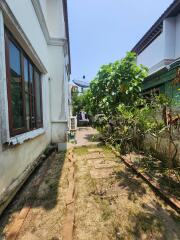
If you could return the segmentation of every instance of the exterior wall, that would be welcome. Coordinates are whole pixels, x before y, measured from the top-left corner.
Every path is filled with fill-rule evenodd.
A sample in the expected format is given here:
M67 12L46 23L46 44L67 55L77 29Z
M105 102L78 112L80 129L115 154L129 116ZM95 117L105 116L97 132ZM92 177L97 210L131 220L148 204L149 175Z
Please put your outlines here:
M47 8L47 24L49 32L52 37L59 38L64 38L65 36L65 32L63 16L63 10L62 1L56 0L46 0Z
M153 137L148 135L145 140L144 143L144 145L145 149L150 150L152 149L162 157L164 157L168 158L169 154L169 140L166 138L161 138L157 146L157 140ZM180 142L178 139L175 143L177 147L178 151L176 157L176 162L179 167L180 165ZM174 153L174 149L172 145L172 148L171 157Z
M149 68L150 68L157 63L158 63L165 58L163 58L164 49L163 34L160 34L145 50L138 55L137 60L137 65L142 64Z
M5 151L5 149L0 152L0 174L1 178L0 185L0 214L3 209L4 205L4 199L7 200L5 199L11 198L12 194L14 194L14 193L26 176L26 173L29 173L29 170L34 168L35 161L48 145L50 141L50 139L48 133L44 134L43 134L32 140L28 140L28 141L20 145L20 144L13 147L8 147Z
M47 7L46 0L39 0L43 14L46 21L47 21Z
M151 68L149 72L150 77L144 81L144 89L150 89L154 87L158 87L162 93L165 93L168 97L173 98L178 103L180 98L178 89L180 84L172 84L172 82L176 77L179 65L175 63L175 68L173 63L176 59L180 57L180 44L179 46L180 38L180 14L175 17L171 17L164 20L163 25L163 31L161 35L156 40L152 42L150 46L143 51L137 58L137 62L145 65ZM163 68L168 64L168 68ZM160 70L160 65L163 71L158 71ZM158 51L158 43L159 47L160 51ZM161 48L160 45L160 38L161 40ZM158 53L159 57L156 57Z
M14 20L13 24L11 19L8 15L1 12L1 3L0 6L0 83L2 87L0 90L0 112L3 108L3 113L0 118L0 174L1 178L0 185L0 215L5 205L3 201L10 198L19 187L27 175L29 171L36 164L36 160L51 142L57 143L66 141L68 102L68 80L66 67L64 40L65 37L62 2L61 0L53 1L57 8L53 14L56 15L51 22L46 23L49 27L56 22L56 24L48 36L58 37L60 39L48 39L38 17L31 0L7 0L7 5ZM43 116L43 128L12 138L6 137L8 141L4 145L3 134L3 128L8 134L8 118L7 109L6 78L5 55L4 40L4 24L8 27L16 39L42 73L42 94ZM39 4L46 20L48 15L53 9L48 9L50 1L46 1L47 5L45 4L44 0L40 0ZM12 145L9 144L11 141Z
M156 75L148 77L143 83L143 87L144 91L155 88L159 88L160 92L161 93L166 94L169 98L174 99L175 103L180 103L180 96L178 88L179 90L180 88L180 81L176 83L176 82L174 83L175 78L176 80L177 73L179 70L178 65L177 67L167 70L167 69L156 74Z
M40 58L44 65L45 65L46 69L48 68L48 59L47 44L42 31L32 4L30 0L18 0L18 4L17 5L17 1L12 0L8 0L5 2L7 2L10 8L24 32L27 37L30 41L37 54Z
M174 106L172 111L175 117L179 116L180 110L180 60L179 62L180 54L180 13L178 16L165 19L163 23L163 31L160 36L155 39L144 51L137 56L137 64L143 64L149 68L149 76L143 83L144 92L148 92L153 89L159 89L159 91L167 96L171 99L173 99L177 106ZM145 148L152 149L156 152L163 156L168 158L169 154L169 141L166 135L162 137L157 146L156 140L154 137L147 135L144 144ZM176 127L173 130L175 142L178 150L176 158L178 164L180 165L180 149L179 132ZM171 155L173 155L174 147L172 151Z
M66 141L66 135L68 120L67 110L68 104L67 95L68 93L66 89L66 86L68 83L67 79L64 76L64 72L65 64L64 57L63 48L58 46L49 46L49 55L48 59L49 59L50 79L50 83L51 105L51 112L52 134L52 143L56 142L60 143Z
M164 48L164 59L174 59L175 57L175 51L176 35L176 18L169 18L165 20L164 21L163 26Z
M171 17L164 20L163 25L163 30L161 34L146 48L137 56L137 64L142 64L148 67L150 71L149 72L150 74L157 71L158 70L163 67L170 64L174 61L180 57L180 43L179 45L180 39L180 14L175 17Z
M175 50L175 58L179 58L180 56L180 43L179 45L180 39L180 13L176 18L176 34L175 39L176 37Z

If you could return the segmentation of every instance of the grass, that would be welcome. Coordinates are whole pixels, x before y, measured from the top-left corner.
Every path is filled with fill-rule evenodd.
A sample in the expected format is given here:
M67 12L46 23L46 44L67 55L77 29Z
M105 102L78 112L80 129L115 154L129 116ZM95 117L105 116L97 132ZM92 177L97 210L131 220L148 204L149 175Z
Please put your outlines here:
M144 157L140 158L135 156L131 158L131 160L135 166L139 168L140 171L147 173L150 177L158 182L161 188L166 194L170 194L172 195L179 200L180 200L180 190L179 192L180 186L180 170L176 169L172 170L174 169L169 170L167 167L167 163L165 162L163 162L152 157Z
M44 235L45 239L55 239L56 235L60 239L62 229L61 224L65 215L65 210L66 208L64 199L66 195L67 183L67 175L68 167L67 165L68 161L65 161L66 156L66 152L61 152L46 159L43 163L30 177L9 207L0 220L0 239L4 239L3 236L5 236L7 232L9 227L14 221L23 207L30 206L32 207L21 229L18 239L29 239L28 234L32 234L31 239L39 238L40 240Z
M131 171L127 169L121 161L117 167L114 167L115 176L104 179L92 179L90 173L93 168L93 164L88 165L86 157L87 157L87 148L80 148L75 150L76 166L76 197L75 201L76 209L76 215L74 240L97 240L101 239L106 240L138 240L142 239L165 240L176 240L180 238L179 222L177 214L172 209L171 211L158 199L147 185ZM105 146L101 147L106 157L112 154L111 150ZM112 157L107 159L107 161L117 160Z

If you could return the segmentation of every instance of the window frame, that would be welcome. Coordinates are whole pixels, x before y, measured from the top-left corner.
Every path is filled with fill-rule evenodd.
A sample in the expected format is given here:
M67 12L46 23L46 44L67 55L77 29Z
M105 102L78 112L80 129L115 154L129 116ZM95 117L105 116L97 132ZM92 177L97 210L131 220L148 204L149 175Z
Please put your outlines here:
M32 131L43 127L43 114L42 95L42 84L41 77L42 75L38 68L37 68L33 62L23 49L18 43L15 39L10 31L6 28L5 29L5 47L6 69L7 90L8 100L8 107L9 121L9 125L10 137L14 137L18 135ZM13 119L12 104L11 87L11 83L10 62L10 56L9 45L11 41L19 51L20 53L20 57L21 79L22 100L23 112L23 120L24 126L20 128L13 128ZM27 95L25 88L25 78L24 74L25 70L24 65L24 60L27 59L28 65L28 82L29 94L28 92L29 97L30 119L30 127L29 130L27 126L26 103L26 93ZM36 102L36 88L35 79L34 74L35 76L35 71L39 74L40 82L40 96L41 118L41 123L37 125L36 112L37 105ZM32 79L34 91L32 94L32 89L30 87L30 64L32 67ZM34 110L34 127L32 127L32 95L34 96L34 102L33 100Z
M37 67L35 67L33 72L34 88L35 89L34 94L35 98L34 96L35 100L35 115L37 115L37 111L36 96L36 90L37 92L35 81L35 70L39 76L40 88L40 110L41 118L41 122L38 122L37 120L37 116L35 120L36 120L36 129L44 127L43 126L43 113L42 98L42 79L41 74Z

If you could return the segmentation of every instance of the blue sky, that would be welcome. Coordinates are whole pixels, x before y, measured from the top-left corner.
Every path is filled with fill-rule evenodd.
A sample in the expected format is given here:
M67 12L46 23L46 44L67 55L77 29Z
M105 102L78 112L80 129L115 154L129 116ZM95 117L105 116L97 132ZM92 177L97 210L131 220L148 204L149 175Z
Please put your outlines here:
M68 0L69 16L70 41L71 45L71 57L72 73L71 78L81 79L84 74L87 81L91 81L95 76L101 65L112 62L125 56L126 52L132 49L132 48L170 4L174 0Z

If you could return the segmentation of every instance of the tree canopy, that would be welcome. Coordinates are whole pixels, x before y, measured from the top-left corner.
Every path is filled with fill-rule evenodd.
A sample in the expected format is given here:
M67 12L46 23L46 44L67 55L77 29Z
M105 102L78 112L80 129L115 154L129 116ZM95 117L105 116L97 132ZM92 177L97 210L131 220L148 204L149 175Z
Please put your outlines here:
M113 114L117 111L117 107L118 107L120 103L125 103L126 105L130 105L134 103L137 99L141 90L141 85L143 80L147 75L147 68L141 65L139 66L136 65L136 53L128 52L126 57L119 61L114 62L107 65L103 65L100 69L97 75L90 85L90 89L87 97L89 97L89 106L93 114L103 113L104 114Z

